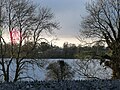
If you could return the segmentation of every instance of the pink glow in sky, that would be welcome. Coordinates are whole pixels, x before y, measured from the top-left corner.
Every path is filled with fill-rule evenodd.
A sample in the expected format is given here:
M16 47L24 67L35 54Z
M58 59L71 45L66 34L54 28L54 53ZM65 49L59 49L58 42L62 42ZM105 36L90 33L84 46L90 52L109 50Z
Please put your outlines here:
M11 43L15 44L19 42L20 40L20 35L21 37L20 32L18 29L14 29L10 31L10 33Z

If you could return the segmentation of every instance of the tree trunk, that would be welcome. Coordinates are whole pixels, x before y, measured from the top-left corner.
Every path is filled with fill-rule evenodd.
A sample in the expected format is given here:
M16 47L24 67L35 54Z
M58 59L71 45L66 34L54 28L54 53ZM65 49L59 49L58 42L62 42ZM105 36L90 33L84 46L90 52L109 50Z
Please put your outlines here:
M116 48L116 50L115 48L111 57L111 62L110 65L111 63L110 67L113 71L112 75L112 79L120 79L120 49L118 48Z
M13 81L16 82L18 80L19 74L19 66L18 59L16 59L16 64L17 66L16 67L15 76Z
M120 79L120 68L119 63L114 63L113 66L112 71L113 69L112 78L113 79Z

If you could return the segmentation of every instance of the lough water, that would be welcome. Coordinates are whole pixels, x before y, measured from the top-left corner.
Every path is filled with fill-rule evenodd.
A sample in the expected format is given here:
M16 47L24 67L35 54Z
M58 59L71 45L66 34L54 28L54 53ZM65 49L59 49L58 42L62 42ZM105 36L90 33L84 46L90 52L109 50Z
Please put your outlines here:
M46 74L47 74L46 68L50 63L55 62L59 60L63 60L71 66L74 71L75 69L75 76L72 78L75 80L87 79L89 78L85 76L88 75L91 77L93 76L95 77L99 77L101 79L107 79L111 78L112 70L106 67L103 66L105 65L100 65L99 62L100 64L99 60L94 60L88 61L76 59L41 59L36 61L38 61L38 63L33 65L27 64L26 70L23 71L25 72L21 74L21 77L31 77L35 80L47 80ZM10 67L10 80L12 81L15 74L15 68L16 66L15 62L13 62ZM0 77L0 80L3 80L3 77ZM31 79L24 79L27 80L33 80ZM1 72L0 72L1 75L3 73Z

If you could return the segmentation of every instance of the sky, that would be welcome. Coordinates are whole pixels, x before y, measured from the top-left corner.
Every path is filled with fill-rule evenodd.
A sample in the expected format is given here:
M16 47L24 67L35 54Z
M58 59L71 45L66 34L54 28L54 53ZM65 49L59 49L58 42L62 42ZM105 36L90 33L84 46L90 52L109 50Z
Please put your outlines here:
M44 7L51 8L51 12L53 12L55 17L54 20L60 23L60 30L54 30L53 33L54 31L53 35L49 35L47 36L43 34L43 37L46 36L44 37L50 41L52 40L52 44L57 46L62 47L64 42L66 42L78 45L82 43L76 38L78 36L80 28L80 24L82 20L82 17L85 17L87 14L87 12L85 8L87 3L88 3L92 0L32 0L33 2L34 3L39 5L39 4ZM8 34L6 33L4 33L4 36L8 36L6 37L9 38ZM53 40L55 39L57 38L57 40ZM9 42L9 39L8 40Z
M81 17L83 17L87 15L87 13L85 9L86 3L90 2L92 0L33 0L33 2L38 3L36 4L40 3L40 5L46 7L51 8L52 13L53 12L55 16L55 20L60 23L60 28L61 26L60 30L54 30L54 36L57 36L58 40L51 42L55 45L62 47L64 42L72 43L77 45L81 43L79 41L76 37L78 36L80 27L81 19L82 21ZM52 38L51 37L47 37L47 39L52 40Z

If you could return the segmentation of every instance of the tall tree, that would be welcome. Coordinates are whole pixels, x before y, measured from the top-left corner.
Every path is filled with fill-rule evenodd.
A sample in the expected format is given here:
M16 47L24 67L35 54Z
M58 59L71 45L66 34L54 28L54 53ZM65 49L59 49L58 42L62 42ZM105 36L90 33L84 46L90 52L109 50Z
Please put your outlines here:
M7 52L8 54L7 49L6 51L8 45L6 45L5 38L3 37L1 37L1 57L0 64L2 68L3 69L0 69L2 72L3 77L4 75L4 81L10 82L10 67L13 61L16 64L14 68L15 68L14 75L12 80L15 81L26 78L27 77L21 77L21 75L24 71L26 69L26 65L27 63L31 63L34 61L23 59L26 58L34 50L39 42L40 42L41 36L42 31L49 32L51 33L53 29L58 29L58 23L54 22L53 20L54 16L50 9L43 7L39 7L35 5L29 0L2 0L1 14L1 25L4 32L9 33L10 33L11 42L10 52L11 58L6 61L5 56ZM24 43L26 43L27 41L27 44L32 44L28 46L30 47L25 49L27 50L23 50L22 47ZM3 49L3 43L5 47Z
M72 67L65 62L61 60L60 60L56 62L54 62L49 64L47 68L48 72L47 73L47 77L48 79L59 80L57 81L62 80L67 80L72 79L72 78L74 75L74 70L73 72Z
M88 37L99 39L99 41L104 42L108 45L109 48L112 52L112 54L107 57L109 57L109 61L104 61L106 66L110 67L113 71L113 77L111 78L116 79L120 79L120 0L98 0L94 2L91 3L93 4L88 4L87 8L86 8L88 12L88 16L87 17L83 19L83 21L81 25L83 29L82 32L83 35L87 35L85 36Z

